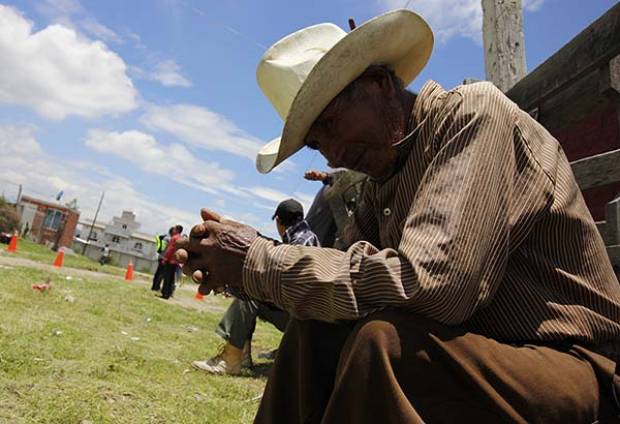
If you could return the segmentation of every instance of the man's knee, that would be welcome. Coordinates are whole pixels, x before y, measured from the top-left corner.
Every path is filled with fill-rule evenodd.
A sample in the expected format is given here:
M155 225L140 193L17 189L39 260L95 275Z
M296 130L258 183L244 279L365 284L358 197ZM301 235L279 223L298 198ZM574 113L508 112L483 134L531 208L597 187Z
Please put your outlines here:
M350 336L351 340L356 347L376 350L399 342L398 332L393 323L380 319L372 319L370 320L365 320L357 324Z
M429 333L436 333L438 329L442 329L443 325L435 321L407 311L388 310L376 313L357 323L351 335L362 344L374 346L382 346L386 344L400 344L404 342L416 344L421 346L430 340Z

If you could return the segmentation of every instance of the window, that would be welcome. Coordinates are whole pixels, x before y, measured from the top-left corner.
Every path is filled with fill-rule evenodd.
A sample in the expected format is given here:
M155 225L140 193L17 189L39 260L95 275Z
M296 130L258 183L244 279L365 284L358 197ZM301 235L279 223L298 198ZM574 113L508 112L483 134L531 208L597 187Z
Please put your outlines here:
M117 243L121 242L120 241L120 237L118 236L113 236L112 238L112 242Z
M143 248L143 246L141 242L136 242L134 246L134 249L139 250L141 251Z
M62 221L63 216L62 212L58 211L59 210L48 209L44 218L43 225L44 228L55 230L58 230Z
M126 230L127 229L127 225L125 224L123 224L122 227L123 230Z
M91 234L91 235L90 239L96 241L97 241L98 236L96 231L93 231Z

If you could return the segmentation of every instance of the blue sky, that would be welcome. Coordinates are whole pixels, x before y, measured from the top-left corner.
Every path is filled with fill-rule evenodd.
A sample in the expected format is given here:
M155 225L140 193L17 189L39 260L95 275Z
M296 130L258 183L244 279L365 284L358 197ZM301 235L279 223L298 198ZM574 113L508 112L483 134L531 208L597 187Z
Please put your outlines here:
M301 178L307 168L325 168L325 161L312 151L302 151L277 172L262 176L255 171L253 158L258 147L279 134L283 123L259 90L254 72L265 47L294 30L321 22L333 22L345 28L350 16L359 24L379 13L406 5L428 19L436 34L436 47L427 67L410 88L417 91L426 79L434 79L447 88L459 84L465 77L484 79L480 0L320 0L309 2L274 0L269 1L127 0L24 0L0 3L0 190L10 197L15 195L17 184L22 184L26 193L51 200L61 189L64 193L63 202L77 198L83 217L92 217L101 191L106 191L101 217L105 221L125 209L134 210L145 232L159 232L178 222L188 225L197 222L200 207L207 206L252 225L269 234L275 233L270 217L278 201L293 196L309 204L318 186ZM528 0L524 2L525 41L528 71L533 69L545 59L616 3L610 0Z

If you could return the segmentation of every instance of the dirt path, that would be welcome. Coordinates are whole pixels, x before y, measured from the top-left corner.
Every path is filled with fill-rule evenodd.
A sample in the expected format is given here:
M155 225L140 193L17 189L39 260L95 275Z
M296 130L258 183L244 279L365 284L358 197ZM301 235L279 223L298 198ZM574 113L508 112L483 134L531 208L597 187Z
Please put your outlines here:
M122 279L122 277L116 275L94 271L87 270L67 267L57 268L51 265L35 261L6 254L0 254L0 265L12 267L26 267L36 269L53 273L54 275L77 276L92 278L115 278Z
M42 263L28 259L18 257L0 252L0 270L4 267L25 267L45 271L55 276L76 278L77 277L99 279L103 278L112 279L124 280L122 276L76 268L67 267L57 268L51 265ZM211 296L205 296L201 302L193 298L196 291L196 285L187 281L175 290L175 296L167 300L156 298L158 300L173 305L189 309L212 312L221 314L226 310L227 304L219 299L216 299ZM137 274L132 283L144 285L146 289L151 286L150 276L142 274Z

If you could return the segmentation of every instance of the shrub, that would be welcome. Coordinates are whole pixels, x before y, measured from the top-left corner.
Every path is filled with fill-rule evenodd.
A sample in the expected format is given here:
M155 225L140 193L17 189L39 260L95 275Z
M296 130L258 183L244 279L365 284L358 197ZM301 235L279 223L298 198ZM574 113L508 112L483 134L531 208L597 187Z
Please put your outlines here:
M20 217L14 205L7 202L4 198L0 196L0 232L12 233L19 229L20 223Z

